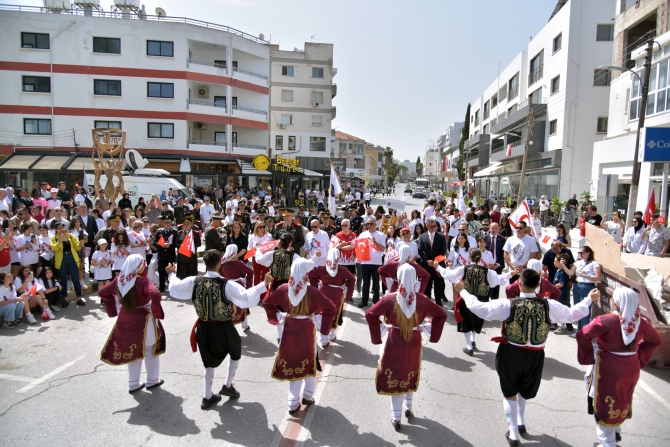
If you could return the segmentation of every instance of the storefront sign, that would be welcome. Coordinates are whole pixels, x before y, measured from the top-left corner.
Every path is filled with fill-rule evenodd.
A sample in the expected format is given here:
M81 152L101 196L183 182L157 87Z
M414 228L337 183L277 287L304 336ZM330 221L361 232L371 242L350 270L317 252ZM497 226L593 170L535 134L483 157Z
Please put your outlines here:
M644 144L644 153L643 162L670 162L670 128L657 128L650 127L646 128Z
M252 167L258 170L262 171L270 169L271 171L276 172L295 173L304 174L304 169L299 166L299 162L297 159L293 159L277 156L273 161L264 155L257 155L252 162Z
M331 164L332 161L332 166L336 169L341 168L339 169L344 169L346 164L346 159L342 158L337 158L339 159L324 159L323 161L323 165L322 169L325 170L330 170Z
M239 171L236 164L226 164L204 163L191 162L191 173L203 173L207 174L228 173L239 173Z
M393 209L399 211L404 211L405 209L405 202L400 200L387 199L386 202L386 207L390 209Z

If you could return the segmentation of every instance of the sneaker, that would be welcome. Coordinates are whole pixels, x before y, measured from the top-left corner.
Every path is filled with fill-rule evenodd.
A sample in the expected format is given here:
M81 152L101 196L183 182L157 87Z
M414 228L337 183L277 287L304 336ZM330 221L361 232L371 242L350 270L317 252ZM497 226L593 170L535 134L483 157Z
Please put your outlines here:
M235 389L233 384L232 383L230 387L225 387L227 386L223 385L221 391L220 389L220 394L231 398L238 398L240 397L240 393Z
M26 314L26 319L29 324L37 324L37 322L33 315L31 313L27 313L29 314Z
M46 307L45 312L48 316L50 320L54 320L56 318L53 313L48 307L47 309Z
M56 306L50 306L51 311L58 312L59 312L62 310Z
M15 327L16 326L19 326L23 324L23 322L17 319L10 323L13 323Z
M205 410L209 408L217 403L222 399L220 395L214 394L213 394L211 398L207 399L203 398L201 404L201 410Z
M566 329L564 327L560 327L553 333L556 335L563 335L567 333Z
M12 322L4 322L2 326L4 328L14 328L15 326L16 325Z

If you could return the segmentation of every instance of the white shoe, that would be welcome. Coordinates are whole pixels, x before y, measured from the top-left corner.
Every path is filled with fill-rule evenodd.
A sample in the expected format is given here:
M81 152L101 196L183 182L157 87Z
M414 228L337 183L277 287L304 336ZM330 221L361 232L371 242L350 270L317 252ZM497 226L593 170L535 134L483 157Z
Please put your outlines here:
M335 340L336 338L336 333L332 332L329 335L329 339L331 342Z
M46 308L45 311L48 316L50 320L54 320L56 318L51 310L52 309Z
M26 319L29 324L36 324L37 322L33 315L31 313L27 313L29 314L26 314Z

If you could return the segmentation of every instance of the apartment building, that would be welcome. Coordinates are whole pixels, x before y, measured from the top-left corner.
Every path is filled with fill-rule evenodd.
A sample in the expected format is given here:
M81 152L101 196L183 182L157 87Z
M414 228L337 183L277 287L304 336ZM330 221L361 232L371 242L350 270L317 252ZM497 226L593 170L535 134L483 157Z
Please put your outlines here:
M407 176L408 178L416 176L416 161L406 160L403 161L398 163L401 165L405 166L407 169Z
M243 177L249 183L251 171L243 172L244 161L268 152L270 49L263 36L256 37L230 27L183 18L148 15L139 5L139 0L119 0L111 12L100 10L95 0L72 4L66 1L44 3L62 5L54 8L0 6L0 39L3 43L0 49L0 144L6 155L15 155L0 166L4 182L27 187L34 181L52 181L63 178L62 171L81 172L82 166L91 171L92 128L117 128L126 131L125 148L138 150L150 163L147 167L165 169L188 185L238 184Z
M456 161L460 155L459 148L460 140L464 122L453 122L447 129L443 135L443 144L442 142L442 138L438 140L438 146L441 150L442 170L441 168L443 182L448 182L450 178L456 180L455 173Z
M560 0L548 22L498 75L471 106L470 133L463 155L468 178L478 197L487 197L493 190L501 199L518 196L522 160L527 140L529 146L523 195L568 198L574 193L590 190L593 143L601 139L601 118L608 115L610 73L598 67L610 63L613 46L613 27L612 18L617 0ZM531 109L533 113L533 124L529 130L528 119Z
M375 185L379 186L385 184L384 157L384 147L369 143L364 147L365 161L365 170L364 179L366 185Z
M365 140L349 134L339 131L335 131L335 143L339 153L339 157L345 159L345 167L344 172L347 177L355 177L359 179L363 178L365 174L365 156L364 149L366 144Z
M643 67L646 55L646 40L652 37L655 41L650 74L650 84L644 126L641 136L639 156L641 163L638 193L636 198L637 208L644 211L653 188L657 203L661 203L661 186L663 179L663 162L644 162L645 144L645 129L664 128L670 127L670 98L668 81L670 60L670 29L668 24L669 12L668 2L663 0L643 0L638 2L631 0L618 0L616 6L616 13L613 32L615 44L612 54L612 65L623 67L632 71L614 71L610 90L609 111L599 119L599 129L602 139L594 144L591 176L593 180L591 192L597 195L597 207L609 211L617 209L625 213L628 205L633 167L634 152L640 111L641 88L640 79L644 77ZM661 209L668 210L667 197L665 205L661 204Z
M440 150L437 146L431 145L426 149L424 157L423 164L423 177L424 177L432 181L437 180L442 178L442 160L440 154Z

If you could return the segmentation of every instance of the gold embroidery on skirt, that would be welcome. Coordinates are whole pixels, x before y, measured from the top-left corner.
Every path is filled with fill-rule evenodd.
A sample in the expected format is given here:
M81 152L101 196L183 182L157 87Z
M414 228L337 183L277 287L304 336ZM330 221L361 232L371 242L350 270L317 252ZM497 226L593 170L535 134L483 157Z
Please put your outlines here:
M404 388L408 387L411 382L411 378L414 376L414 372L412 370L408 375L407 379L409 380L405 381L400 381L400 388Z
M304 359L301 364L301 366L300 368L296 367L294 371L295 371L296 374L302 374L305 370L308 360L306 359Z
M115 360L120 360L122 356L122 355L119 349L118 345L116 341L114 341L114 352L113 356Z
M280 362L282 366L284 375L288 376L293 375L294 370L291 368L286 369L287 364L286 360L282 359Z
M393 380L392 382L391 378L392 374L393 374L391 370L387 368L385 371L385 375L386 375L388 379L387 383L389 387L390 388L394 388L398 386L398 380Z
M134 349L138 346L136 344L132 344L129 348L130 348L130 351L127 353L123 353L123 357L125 360L129 360L133 357L134 353Z
M610 396L606 396L605 401L609 406L609 410L608 413L610 417L610 418L615 419L620 417L620 416L625 419L627 417L628 413L628 407L622 410L621 409L615 410L614 409L615 400Z

